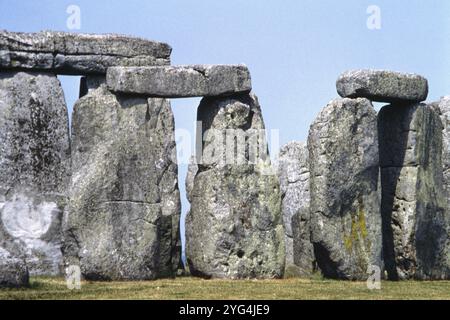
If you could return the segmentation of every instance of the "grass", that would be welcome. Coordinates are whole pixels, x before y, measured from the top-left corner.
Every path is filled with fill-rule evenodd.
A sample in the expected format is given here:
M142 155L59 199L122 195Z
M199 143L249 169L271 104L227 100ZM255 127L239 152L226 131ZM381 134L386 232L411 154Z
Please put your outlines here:
M95 282L83 281L81 290L68 290L64 278L35 277L31 279L31 287L24 289L0 289L0 299L124 299L253 299L390 299L441 299L450 300L450 281L420 282L416 281L394 282L382 282L381 290L368 290L365 282L353 282L318 279L302 279L294 278L279 280L242 280L238 281L222 280L205 280L189 277L151 281L133 282Z

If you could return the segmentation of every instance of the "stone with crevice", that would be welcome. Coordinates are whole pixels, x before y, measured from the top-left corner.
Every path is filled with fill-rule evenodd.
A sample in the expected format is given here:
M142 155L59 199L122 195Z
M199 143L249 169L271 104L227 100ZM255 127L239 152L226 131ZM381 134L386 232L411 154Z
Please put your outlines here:
M309 155L306 143L293 141L287 144L281 148L278 160L278 174L282 195L282 209L285 232L286 260L286 274L293 275L308 276L315 272L315 263L313 247L311 240L309 207L310 203L309 176Z
M103 83L98 88L89 90L75 105L72 120L72 176L70 188L70 199L64 222L64 256L66 265L79 265L84 278L95 280L143 280L174 276L180 264L181 254L181 246L179 230L180 204L177 175L176 153L174 135L174 120L169 102L164 99L151 99L126 97L109 92Z
M106 74L107 67L116 66L143 66L166 65L170 64L171 47L167 44L134 37L112 34L86 34L44 31L36 33L10 32L5 30L0 32L0 68L9 69L38 70L71 75Z
M251 91L251 80L248 68L244 65L182 65L180 66L142 67L117 67L109 68L107 74L107 83L110 90L117 92L131 94L138 94L153 97L180 98L185 97L200 97L223 96L241 93L247 93Z
M382 191L383 247L385 265L389 278L393 280L419 279L424 280L436 280L450 278L450 263L448 255L448 245L449 223L447 201L444 191L443 178L442 123L437 112L431 105L417 104L395 104L383 107L379 113L378 120L380 148L380 158Z
M368 267L375 265L382 269L381 254L382 241L381 235L380 196L377 121L377 116L370 101L364 98L354 99L345 98L332 100L320 113L310 128L308 140L310 171L310 193L311 235L318 266L325 277L349 280L366 280Z
M264 128L259 103L254 95L244 94L223 98L204 98L199 107L197 115L203 125L198 135L202 139L198 142L196 158L198 166L189 195L191 202L191 209L186 218L186 256L191 275L209 278L243 279L252 278L279 278L283 276L285 263L284 244L284 231L281 212L281 197L278 179L268 160L266 140L257 138ZM227 159L228 150L234 154L235 148L225 144L227 134L233 134L239 132L251 138L238 146L239 154ZM249 151L259 145L261 153Z

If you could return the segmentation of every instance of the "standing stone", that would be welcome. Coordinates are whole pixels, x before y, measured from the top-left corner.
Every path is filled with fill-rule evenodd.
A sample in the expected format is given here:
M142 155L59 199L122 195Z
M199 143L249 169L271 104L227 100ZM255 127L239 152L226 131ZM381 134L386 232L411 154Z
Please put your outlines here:
M75 104L72 125L72 176L69 208L64 221L64 253L66 265L79 265L83 276L88 279L99 280L139 280L173 276L180 264L181 248L179 231L180 203L177 176L176 151L174 137L174 121L169 102L163 99L150 99L125 97L113 95L102 84L98 89L90 91Z
M66 200L66 189L69 177L70 155L70 148L67 110L62 89L58 80L54 75L43 73L5 72L0 74L0 237L0 241L18 243L25 255L26 262L32 275L56 275L61 272L62 256L60 248L61 236L61 220Z
M355 280L366 280L368 267L374 265L381 268L381 230L377 117L370 101L366 99L345 99L332 100L320 113L310 128L308 143L310 166L310 180L312 237L315 255L318 265L324 276L331 278Z
M315 262L312 241L311 243L309 207L310 203L309 176L309 163L308 159L309 155L306 144L301 142L290 142L281 149L279 157L278 175L282 194L282 210L285 233L286 259L286 272L298 275L311 275L314 271L314 266Z
M24 261L21 259L12 255L11 253L4 249L0 247L0 288L12 288L25 287L29 285L29 275L27 267Z
M282 223L279 181L268 162L267 145L263 135L264 124L257 98L253 95L244 94L226 98L204 98L199 106L197 119L202 122L202 131L198 133L203 141L197 141L197 161L199 165L190 194L191 200L191 210L186 219L186 255L190 270L193 275L210 278L226 278L230 279L253 278L278 278L283 276L285 260L284 251L284 232Z
M428 106L423 104L398 104L386 106L380 110L378 120L380 143L380 162L383 192L382 207L385 264L390 280L405 279L442 279L449 277L448 250L449 233L448 214L446 210L446 201L443 187L442 152L442 125L438 113Z

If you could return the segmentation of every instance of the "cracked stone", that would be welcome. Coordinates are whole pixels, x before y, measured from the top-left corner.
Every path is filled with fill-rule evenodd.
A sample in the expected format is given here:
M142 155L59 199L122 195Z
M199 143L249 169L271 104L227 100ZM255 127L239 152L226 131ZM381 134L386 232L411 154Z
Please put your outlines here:
M96 88L90 89L75 105L72 120L72 175L69 206L64 219L64 256L66 265L79 265L83 276L87 279L98 280L142 280L174 276L180 264L181 246L179 230L180 209L180 200L178 187L173 115L168 101L163 99L150 99L125 97L109 92L103 83Z
M366 280L368 267L374 265L382 268L381 255L382 240L381 230L377 116L370 101L364 98L354 99L345 98L332 100L320 113L310 128L308 140L310 171L310 206L312 237L315 256L318 266L325 277L350 280Z
M442 146L442 123L434 107L423 104L393 104L382 108L378 117L381 175L382 188L383 192L381 210L383 222L383 248L385 265L389 278L393 280L414 279L431 280L436 279L445 279L450 277L449 242L449 217L443 183Z
M230 95L238 93L247 93L251 91L251 80L249 71L245 65L183 65L181 66L141 67L117 67L109 68L107 74L107 83L110 90L117 92L131 94L137 94L154 97L163 97L168 98L222 96Z

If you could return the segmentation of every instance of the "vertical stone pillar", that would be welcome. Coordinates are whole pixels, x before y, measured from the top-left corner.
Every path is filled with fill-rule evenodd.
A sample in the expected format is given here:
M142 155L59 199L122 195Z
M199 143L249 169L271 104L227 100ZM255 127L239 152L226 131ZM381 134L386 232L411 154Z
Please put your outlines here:
M82 274L86 279L103 280L140 280L174 276L180 262L181 250L179 230L180 202L177 178L176 149L174 137L174 120L169 102L164 99L153 99L116 95L107 90L106 85L101 85L96 89L92 89L75 104L72 122L72 178L70 188L70 205L64 223L64 252L66 264L80 265Z
M308 143L310 167L310 180L312 240L314 245L315 258L324 276L337 279L366 280L368 268L373 265L381 267L381 228L377 117L370 101L364 98L352 99L345 98L331 101L320 113L310 128Z
M445 261L448 254L445 249L448 241L448 215L446 211L446 201L443 188L442 151L442 124L436 111L424 104L396 103L382 108L379 114L378 121L380 140L380 162L383 192L382 207L385 265L391 280L405 279L442 279L448 276L448 266Z
M69 177L70 155L70 146L67 110L61 85L55 75L47 73L27 72L1 72L0 78L0 243L17 256L19 250L23 253L31 275L60 275L62 265L61 242L61 220L66 201L66 188Z
M286 253L286 273L293 275L308 276L314 272L315 259L311 239L310 216L309 211L310 201L309 178L309 155L306 143L298 142L291 142L281 148L278 163L278 174L280 181L282 196L282 212L285 231Z
M244 278L278 278L283 276L284 268L284 233L281 212L281 198L278 178L271 168L268 157L267 146L264 136L264 125L257 99L254 95L241 94L222 98L204 98L199 106L197 118L202 124L197 151L198 170L195 176L192 189L189 193L191 200L191 209L186 219L186 249L187 261L192 274L200 277L237 279Z

